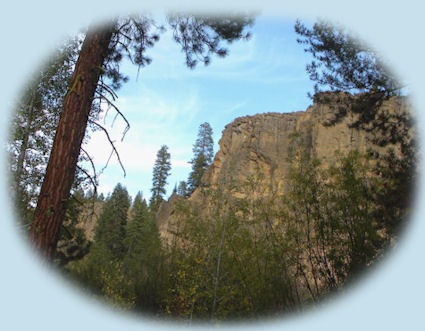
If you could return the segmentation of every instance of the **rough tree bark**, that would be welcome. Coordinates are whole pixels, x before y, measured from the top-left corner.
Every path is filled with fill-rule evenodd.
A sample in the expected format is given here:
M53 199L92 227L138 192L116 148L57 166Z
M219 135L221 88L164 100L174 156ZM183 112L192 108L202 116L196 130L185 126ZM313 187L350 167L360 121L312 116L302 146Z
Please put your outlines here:
M40 250L42 255L48 260L53 260L59 236L60 230L66 211L66 205L74 179L80 149L85 134L87 123L98 81L102 72L102 68L114 30L113 24L100 29L94 26L89 29L81 49L63 106L47 168L35 211L30 233L30 238L35 247Z

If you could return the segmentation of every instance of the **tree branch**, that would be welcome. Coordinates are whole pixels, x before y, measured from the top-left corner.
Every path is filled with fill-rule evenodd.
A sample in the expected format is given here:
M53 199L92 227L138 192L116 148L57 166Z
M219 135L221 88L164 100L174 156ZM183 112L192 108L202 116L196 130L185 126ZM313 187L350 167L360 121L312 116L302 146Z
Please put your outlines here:
M96 170L95 166L91 157L86 150L81 147L80 150L85 153L88 158L88 159L91 164L93 170L94 176L94 185L96 190L97 182L97 177Z
M120 115L122 119L126 122L126 128L124 129L121 141L123 141L126 134L130 128L130 125L127 119L126 118L118 108L106 97L102 94L98 92L99 96L100 99L105 100L109 107L111 107L117 112L117 116L114 117L114 119L112 124L112 126L115 120L118 115Z
M96 122L89 120L89 122L95 125L101 129L105 134L109 142L112 147L112 150L107 162L104 168L102 168L101 173L106 168L113 153L115 153L117 157L119 163L123 171L124 175L124 177L126 176L126 172L124 167L122 163L118 152L115 146L113 141L112 141L108 132L103 126Z
M114 102L118 97L117 95L113 90L113 89L106 85L103 81L104 80L100 81L99 80L98 86L102 89L103 89L108 92L111 96Z

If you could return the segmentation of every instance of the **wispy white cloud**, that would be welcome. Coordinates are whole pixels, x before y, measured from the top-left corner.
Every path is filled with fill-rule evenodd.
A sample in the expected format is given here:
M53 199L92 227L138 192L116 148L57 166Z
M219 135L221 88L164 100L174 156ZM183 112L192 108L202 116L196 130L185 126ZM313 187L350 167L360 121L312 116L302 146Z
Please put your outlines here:
M162 145L167 145L171 154L172 172L169 181L172 185L186 179L191 166L188 162L192 157L192 148L200 124L206 121L212 124L216 143L220 137L222 129L236 117L272 110L277 111L282 108L287 111L303 109L294 100L304 98L309 87L303 82L308 81L304 68L306 61L301 47L297 45L290 25L281 25L274 23L279 30L271 30L270 26L259 21L251 40L235 42L229 46L230 54L224 59L214 57L210 66L205 67L201 64L194 70L189 70L184 63L184 55L173 39L170 31L166 32L154 48L148 50L147 54L153 58L152 64L141 69L138 79L136 79L137 68L126 64L121 69L130 76L130 81L121 88L116 104L130 122L131 127L124 141L120 141L126 123L118 118L112 128L113 109L105 121L105 125L110 131L111 138L115 143L127 172L134 180L124 179L128 186L149 194L153 167L157 152ZM92 154L97 167L103 167L110 153L111 149L102 132L96 132L86 149ZM114 155L106 172L108 184L113 177L117 182L122 180L122 171Z
M195 119L199 111L199 97L196 89L186 91L185 95L176 95L146 87L144 84L137 84L137 91L123 97L118 98L116 104L129 121L131 126L123 141L121 140L126 124L119 116L114 122L114 110L110 110L106 118L100 118L100 122L107 130L119 154L120 159L128 176L137 177L136 183L125 179L116 155L111 156L108 167L101 176L100 185L100 191L104 192L111 188L111 179L129 186L129 188L134 186L133 190L142 190L145 194L150 192L152 172L157 152L162 145L168 145L171 157L172 174L170 178L170 183L185 180L191 166L188 162L191 158L193 140L198 124ZM104 167L112 150L104 131L91 132L91 138L85 148L92 157L98 171Z

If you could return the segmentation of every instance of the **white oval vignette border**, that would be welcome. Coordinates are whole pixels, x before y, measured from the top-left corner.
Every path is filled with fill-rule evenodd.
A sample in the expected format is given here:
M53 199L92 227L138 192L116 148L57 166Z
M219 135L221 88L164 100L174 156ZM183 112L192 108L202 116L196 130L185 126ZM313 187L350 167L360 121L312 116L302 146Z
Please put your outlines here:
M46 0L32 2L17 0L3 5L0 21L2 28L1 74L0 89L2 112L0 120L1 141L3 148L1 155L2 184L0 194L1 208L3 216L0 225L0 252L1 256L0 289L0 327L4 330L103 330L150 330L179 329L180 326L142 319L133 319L121 314L116 314L102 306L90 301L39 262L23 242L14 225L7 186L7 167L4 150L14 99L33 69L42 63L52 48L65 34L75 32L93 18L99 19L120 13L130 13L146 8L160 10L164 8L187 9L226 9L259 10L264 13L285 17L312 17L320 16L335 19L351 28L388 58L397 73L410 83L409 87L418 116L419 135L425 126L425 116L421 111L425 105L425 99L421 94L425 87L423 80L425 71L422 65L423 50L421 33L424 29L421 0L394 1L371 1L361 0L346 2L334 0L311 1L301 0L290 5L266 0L259 5L257 1L231 1L218 0L202 6L196 1L182 1L178 5L170 1L143 1L123 0L115 3L96 0L90 1L76 0L71 2ZM381 265L352 290L342 297L336 299L325 308L293 318L256 324L224 326L231 329L294 330L419 330L423 322L423 299L425 295L423 252L425 252L425 225L423 220L425 213L425 199L423 169L420 162L417 199L410 226L406 230L395 252ZM419 137L419 145L423 154L423 138Z

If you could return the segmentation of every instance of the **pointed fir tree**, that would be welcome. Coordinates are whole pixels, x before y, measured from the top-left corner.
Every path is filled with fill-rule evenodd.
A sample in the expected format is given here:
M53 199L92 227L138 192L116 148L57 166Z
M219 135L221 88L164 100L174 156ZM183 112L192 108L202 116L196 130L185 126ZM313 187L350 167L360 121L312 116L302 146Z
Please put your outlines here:
M126 226L125 246L126 252L126 258L131 257L134 255L136 256L141 253L141 250L138 250L136 246L139 244L145 244L139 242L140 237L146 229L146 225L150 217L148 207L145 199L143 199L141 191L137 193L131 209L130 219Z
M147 204L140 191L136 197L132 206L130 219L126 228L126 236L124 242L126 250L123 269L127 280L130 285L130 291L134 293L135 301L136 309L151 310L155 309L158 296L157 290L158 286L158 269L161 262L161 247L158 227L154 219L153 215L149 212Z
M157 157L154 166L153 171L152 190L152 196L150 202L150 210L155 213L158 209L160 204L164 199L166 192L167 179L170 174L171 166L170 158L170 154L168 151L168 146L163 145L157 153Z
M122 270L122 260L125 254L125 249L124 242L128 211L130 204L130 199L126 189L121 184L117 184L113 192L105 200L102 211L97 221L93 242L90 251L85 260L82 260L70 266L71 275L82 282L85 286L99 294L104 295L107 300L111 300L115 304L131 305L131 300L125 297L126 289L125 281Z
M187 185L185 181L180 181L179 185L177 187L176 194L184 198L186 198L190 196L189 192L188 191Z
M113 258L122 258L124 252L124 248L125 226L126 228L128 210L130 206L130 199L127 190L121 184L117 184L112 193L105 203L101 214L97 222L94 238L94 245L101 244Z
M205 122L206 123L201 124L199 128L198 137L193 147L193 151L194 157L190 162L192 165L192 170L189 175L188 182L188 195L190 196L193 192L199 185L202 177L208 167L212 162L214 156L213 147L212 129L209 123Z

